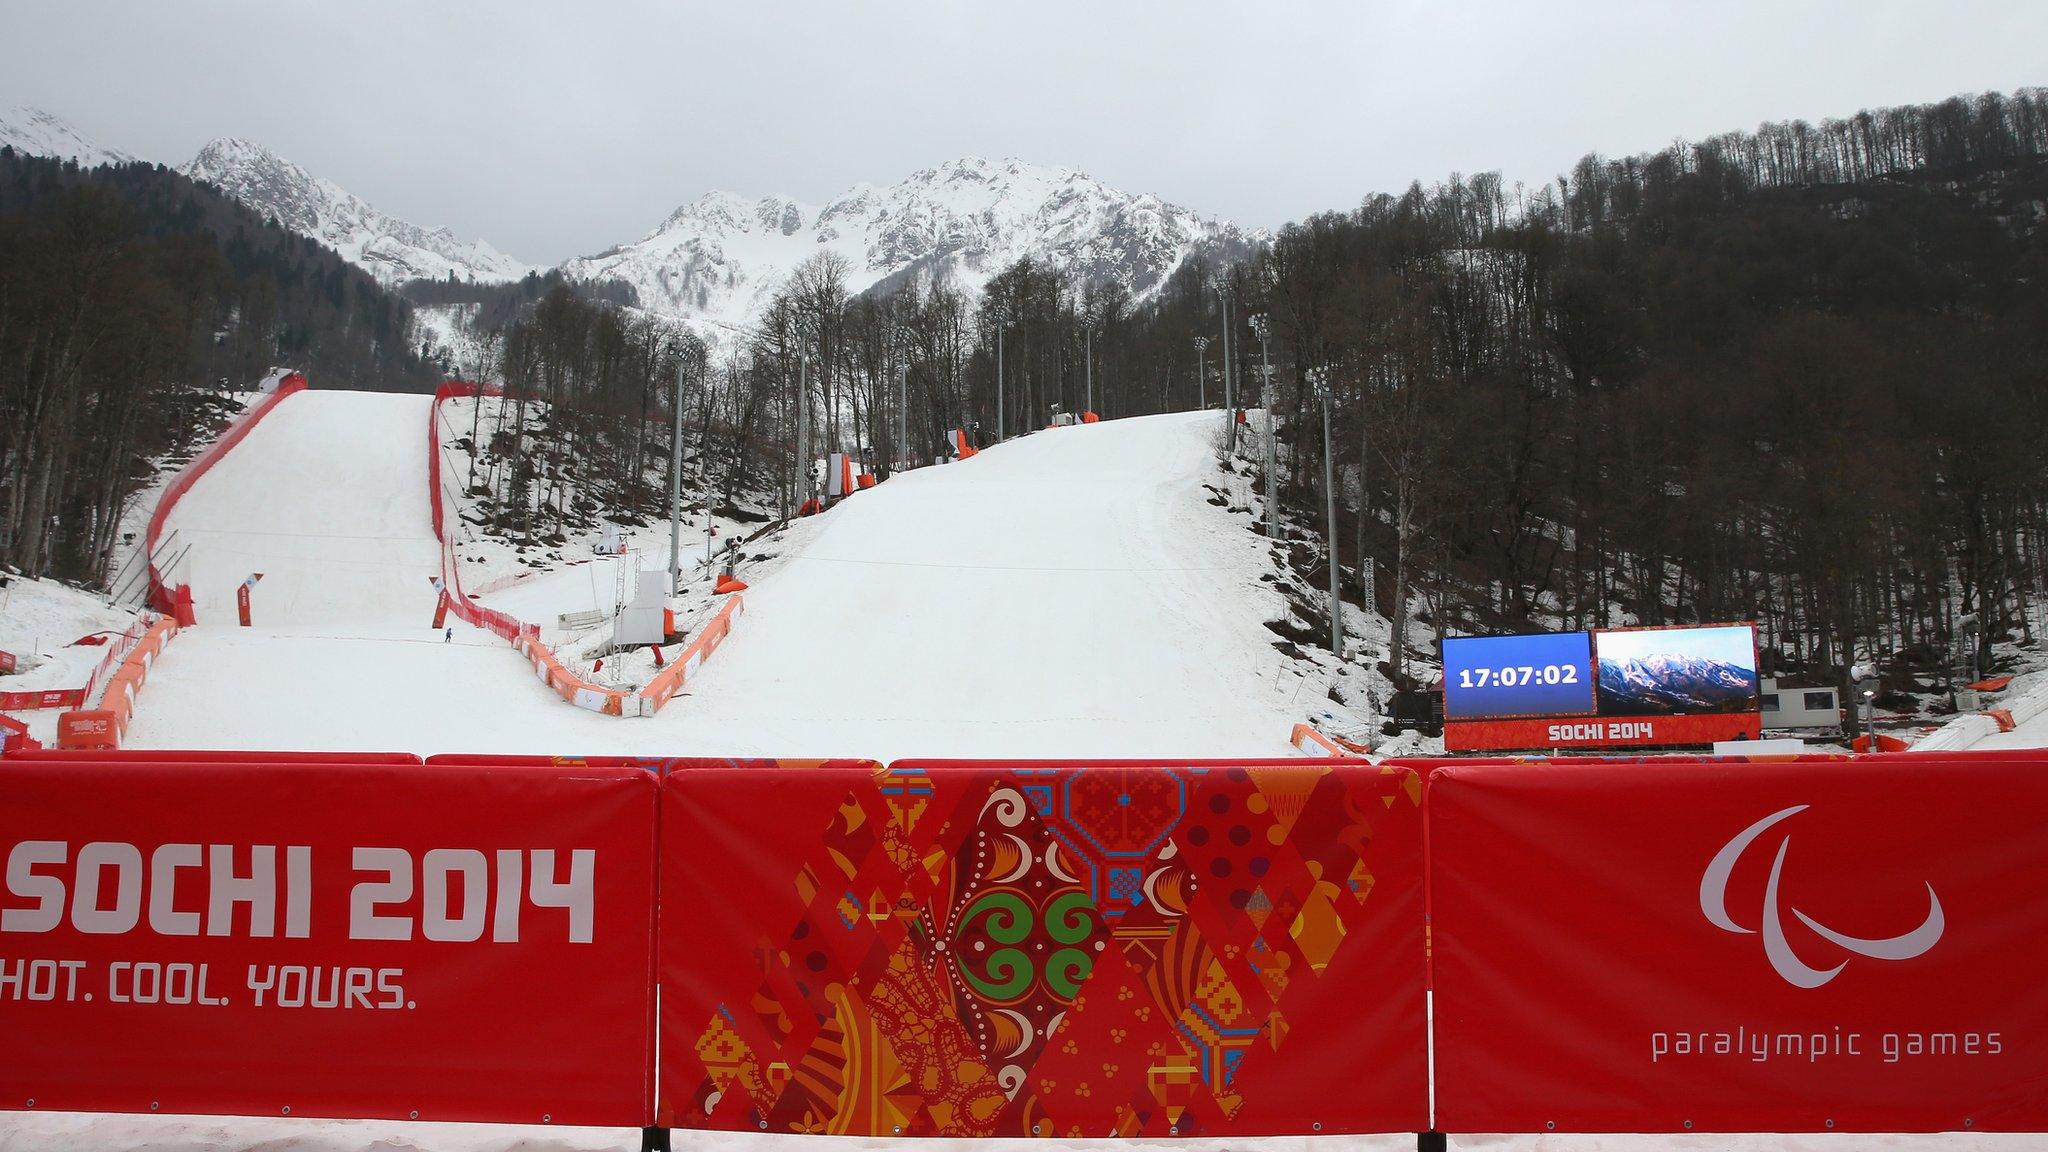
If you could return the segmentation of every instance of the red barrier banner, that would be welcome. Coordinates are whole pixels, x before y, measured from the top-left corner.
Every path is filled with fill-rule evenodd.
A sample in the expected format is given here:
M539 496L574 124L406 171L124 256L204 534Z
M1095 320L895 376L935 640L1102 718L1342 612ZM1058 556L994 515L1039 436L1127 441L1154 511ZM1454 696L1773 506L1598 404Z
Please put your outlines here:
M295 762L117 763L80 759L0 761L0 858L0 1108L374 1118L639 1126L651 1115L656 778L633 769L530 770Z
M1709 715L1607 717L1455 721L1444 724L1445 749L1452 752L1499 750L1707 746L1718 741L1759 740L1762 732L1759 712Z
M1420 781L1412 772L1349 760L1229 763L795 762L677 764L663 789L663 844L661 1124L692 1128L877 1136L1195 1136L1415 1131L1427 1125Z
M1446 766L1428 776L1437 1127L1453 1131L1843 1131L2039 1130L2048 1125L2048 897L2039 880L2048 873L2048 777L2034 764L1957 755L1825 761Z
M0 693L0 709L20 711L62 708L76 708L82 705L87 692L84 688L50 689Z
M17 758L66 763L161 764L180 763L215 764L249 764L416 765L424 762L414 753L221 750L154 749L71 750L57 749L37 749L24 752ZM463 758L471 764L497 764L508 758L479 757Z

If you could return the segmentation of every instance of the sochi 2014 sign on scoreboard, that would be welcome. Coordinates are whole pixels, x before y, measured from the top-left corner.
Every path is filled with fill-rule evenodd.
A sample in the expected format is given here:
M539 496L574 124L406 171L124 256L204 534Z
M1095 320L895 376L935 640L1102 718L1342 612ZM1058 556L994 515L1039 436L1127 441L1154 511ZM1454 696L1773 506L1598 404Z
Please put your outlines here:
M1445 639L1443 647L1447 751L1680 746L1759 737L1762 732L1754 625L1733 624Z

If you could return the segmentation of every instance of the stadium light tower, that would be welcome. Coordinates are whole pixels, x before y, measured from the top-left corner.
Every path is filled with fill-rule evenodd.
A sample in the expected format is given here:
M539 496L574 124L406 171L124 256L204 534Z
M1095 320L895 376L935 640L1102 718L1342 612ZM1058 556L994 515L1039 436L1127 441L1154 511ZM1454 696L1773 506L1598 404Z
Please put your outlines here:
M1278 481L1276 462L1275 396L1269 354L1271 328L1269 316L1264 312L1249 316L1248 321L1261 343L1263 382L1260 402L1266 413L1266 432L1264 458L1268 520L1267 534L1270 540L1279 541L1281 532Z
M1197 352L1198 406L1199 410L1206 410L1206 382L1204 372L1204 356L1206 349L1210 342L1206 336L1195 336L1193 342Z

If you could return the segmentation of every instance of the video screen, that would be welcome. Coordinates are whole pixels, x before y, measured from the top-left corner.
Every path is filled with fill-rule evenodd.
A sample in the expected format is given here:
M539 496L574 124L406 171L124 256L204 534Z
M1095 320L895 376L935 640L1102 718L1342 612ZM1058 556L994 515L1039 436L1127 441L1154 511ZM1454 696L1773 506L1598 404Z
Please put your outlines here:
M1481 720L1593 715L1595 686L1589 633L1575 632L1508 636L1447 638L1442 642L1446 720Z
M1603 631L1594 635L1597 660L1599 716L1630 716L1722 714L1757 710L1760 703L1754 626L1742 625Z

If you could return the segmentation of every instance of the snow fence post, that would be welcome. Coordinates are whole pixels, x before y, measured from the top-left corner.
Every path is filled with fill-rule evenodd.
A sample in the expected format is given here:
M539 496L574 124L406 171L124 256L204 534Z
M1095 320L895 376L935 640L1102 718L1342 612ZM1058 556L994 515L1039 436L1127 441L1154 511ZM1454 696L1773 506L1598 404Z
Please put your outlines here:
M1448 1152L1448 1142L1446 1133L1434 1131L1428 1131L1417 1134L1417 1152Z
M669 1128L657 1126L648 1126L642 1128L642 1137L641 1152L672 1152L671 1143L671 1132Z

